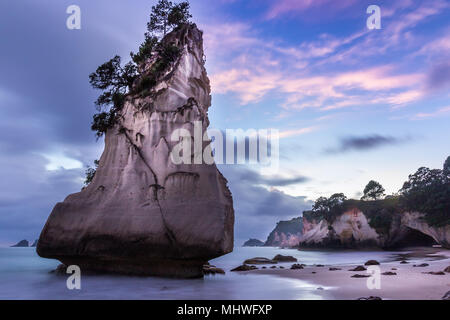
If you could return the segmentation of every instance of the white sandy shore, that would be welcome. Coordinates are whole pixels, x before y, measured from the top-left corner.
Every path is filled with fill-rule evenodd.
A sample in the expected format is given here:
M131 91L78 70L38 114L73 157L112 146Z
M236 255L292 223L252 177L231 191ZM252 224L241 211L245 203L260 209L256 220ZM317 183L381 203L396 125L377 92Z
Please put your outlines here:
M450 289L450 272L443 275L433 275L424 273L441 271L450 266L450 250L441 250L415 251L409 254L409 264L401 264L400 260L380 264L381 273L389 271L397 273L397 275L381 275L381 288L369 290L367 286L367 278L351 278L355 274L367 275L367 271L355 272L348 270L358 266L353 264L339 265L327 265L323 267L309 266L299 270L281 269L270 269L270 267L249 272L253 274L267 274L305 281L318 287L318 294L324 299L353 300L362 297L376 296L388 300L440 300ZM429 267L413 267L413 265L421 263L428 263ZM343 269L336 271L329 271L330 266ZM291 265L283 265L287 268ZM429 260L435 258L439 260Z

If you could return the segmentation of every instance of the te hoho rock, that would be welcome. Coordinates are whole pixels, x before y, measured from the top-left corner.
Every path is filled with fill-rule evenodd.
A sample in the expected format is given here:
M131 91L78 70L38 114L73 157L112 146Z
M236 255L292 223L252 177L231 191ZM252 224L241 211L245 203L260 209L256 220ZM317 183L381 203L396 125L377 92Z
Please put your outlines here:
M56 259L67 265L78 265L83 270L143 275L179 277L202 277L202 267L208 260L232 252L234 219L233 200L225 179L214 164L174 164L169 154L179 142L171 141L172 132L181 128L188 130L194 137L194 126L200 122L204 132L208 126L208 109L211 104L210 85L204 65L202 32L194 25L184 25L166 36L163 41L176 45L181 51L176 60L149 90L150 94L128 96L116 125L107 131L105 138L105 148L93 181L79 193L70 195L61 203L56 204L40 236L36 252L42 257ZM151 70L154 59L141 66L141 70Z

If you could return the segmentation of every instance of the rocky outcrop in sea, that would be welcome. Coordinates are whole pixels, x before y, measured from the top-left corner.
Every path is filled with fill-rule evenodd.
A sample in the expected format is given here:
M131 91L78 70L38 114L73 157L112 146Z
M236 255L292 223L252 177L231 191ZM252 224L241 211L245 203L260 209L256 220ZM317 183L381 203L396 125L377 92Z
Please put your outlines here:
M182 277L201 277L207 261L232 251L234 216L232 196L227 186L227 181L213 164L175 164L171 157L171 153L179 142L171 140L172 133L178 129L186 129L194 138L194 126L199 123L204 133L209 125L208 110L211 105L210 86L204 63L202 32L194 24L186 24L167 35L162 41L178 48L180 53L176 59L145 95L127 95L117 123L106 132L105 148L93 181L79 193L69 195L64 201L55 206L40 236L36 252L42 257L56 259L67 265L78 265L83 269L131 274ZM148 60L142 69L151 71L155 60ZM203 146L208 145L210 141L204 141Z

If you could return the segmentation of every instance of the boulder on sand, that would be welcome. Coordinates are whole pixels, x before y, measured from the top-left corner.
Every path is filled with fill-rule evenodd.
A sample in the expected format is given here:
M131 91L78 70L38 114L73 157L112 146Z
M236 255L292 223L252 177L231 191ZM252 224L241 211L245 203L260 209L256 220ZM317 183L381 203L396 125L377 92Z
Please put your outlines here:
M349 269L349 271L366 271L367 269L363 266L358 266L352 269Z
M295 257L291 256L286 256L278 254L272 259L273 261L282 262L297 262L297 259Z
M277 264L277 261L271 260L267 258L261 257L256 257L254 258L248 259L244 261L244 264Z
M380 263L378 261L374 260L370 260L366 262L365 265L365 266L380 265Z

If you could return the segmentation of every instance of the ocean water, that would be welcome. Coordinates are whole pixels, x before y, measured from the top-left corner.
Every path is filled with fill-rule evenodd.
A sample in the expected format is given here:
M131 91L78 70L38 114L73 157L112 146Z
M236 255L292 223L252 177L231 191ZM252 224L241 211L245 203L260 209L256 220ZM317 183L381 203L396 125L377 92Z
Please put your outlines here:
M294 256L302 263L309 265L317 264L334 265L360 264L370 259L375 259L381 262L392 261L398 252L368 251L336 251L332 252L316 251L301 251L290 249L268 248L249 248L237 247L234 252L209 262L226 270L226 275L207 276L203 279L184 280L147 277L137 277L110 275L82 275L81 282L81 290L68 290L66 284L67 277L54 275L48 272L55 269L60 262L53 260L43 259L36 255L35 248L0 248L0 299L87 299L91 300L100 299L184 299L188 300L207 299L255 299L259 300L272 299L321 299L321 295L317 294L317 285L299 280L282 278L277 276L254 274L244 274L228 271L241 264L246 259L259 256L271 258L277 254L290 255ZM280 264L287 268L293 263Z

